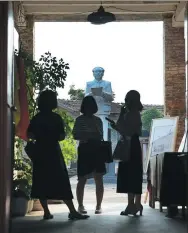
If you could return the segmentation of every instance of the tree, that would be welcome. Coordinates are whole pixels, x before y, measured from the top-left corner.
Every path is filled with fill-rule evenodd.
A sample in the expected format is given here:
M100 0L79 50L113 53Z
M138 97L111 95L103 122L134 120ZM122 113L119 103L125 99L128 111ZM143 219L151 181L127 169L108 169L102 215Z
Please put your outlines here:
M37 95L43 90L48 88L54 91L58 88L64 88L64 82L66 81L67 75L67 70L69 70L69 64L64 62L65 61L61 58L58 60L55 56L54 58L50 52L45 53L40 57L38 62L33 60L32 56L27 53L20 48L20 50L19 51L15 50L15 56L17 61L19 57L19 56L24 59L24 65L26 77L26 81L28 96L29 114L31 119L36 113L37 102L36 95Z
M66 80L67 74L67 70L69 70L69 64L64 62L64 61L61 57L59 60L55 57L53 57L51 53L47 52L41 56L38 62L34 61L32 57L28 54L21 50L19 52L15 49L15 55L17 59L20 55L24 60L24 65L26 77L27 91L28 98L29 112L30 120L37 112L37 100L36 96L43 90L48 88L54 91L58 88L64 88L64 83ZM74 123L74 119L70 116L64 111L59 109L55 111L61 116L64 121L65 125L66 139L60 143L61 148L62 148L66 164L71 161L75 159L76 151L76 143L72 137L72 130ZM23 141L16 137L16 146L23 148ZM22 150L18 147L18 151Z
M84 90L82 89L77 89L76 90L75 85L71 85L70 88L69 93L68 91L68 95L69 95L71 100L82 100L84 97Z
M142 120L143 128L148 131L150 131L152 120L158 118L162 118L163 116L162 112L161 112L156 108L151 108L149 109L144 111L142 115Z

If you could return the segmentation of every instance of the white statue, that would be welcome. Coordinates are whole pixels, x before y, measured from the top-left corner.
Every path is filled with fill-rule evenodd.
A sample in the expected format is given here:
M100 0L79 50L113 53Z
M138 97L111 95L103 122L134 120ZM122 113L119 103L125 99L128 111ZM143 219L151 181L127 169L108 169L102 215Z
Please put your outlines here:
M101 67L96 67L91 71L93 71L93 75L95 79L93 81L87 82L86 87L85 96L90 95L91 95L94 97L96 101L98 106L98 110L97 115L103 114L108 115L110 114L111 108L111 103L113 100L113 94L111 86L111 82L103 80L102 79L104 75L104 69Z
M109 116L111 111L111 103L113 100L113 94L111 86L111 82L103 80L102 79L104 75L104 69L101 67L96 67L92 70L93 72L94 80L86 83L86 87L85 96L92 95L95 99L97 103L98 107L98 111L96 115L100 117L103 122L104 138L104 140L108 140L108 123L105 118Z

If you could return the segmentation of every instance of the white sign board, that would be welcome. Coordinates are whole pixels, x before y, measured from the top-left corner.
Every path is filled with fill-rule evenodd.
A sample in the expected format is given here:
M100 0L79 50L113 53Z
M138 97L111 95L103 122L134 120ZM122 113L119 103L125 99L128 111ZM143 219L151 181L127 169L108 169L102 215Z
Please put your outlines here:
M165 118L153 119L152 122L150 134L149 144L147 153L146 160L144 166L144 172L147 172L147 170L149 162L151 156L154 156L161 153L168 152L173 152L175 149L175 145L177 133L177 129L179 117L166 117Z
M188 124L187 126L188 122L188 119L185 119L185 132L180 145L178 152L188 152Z

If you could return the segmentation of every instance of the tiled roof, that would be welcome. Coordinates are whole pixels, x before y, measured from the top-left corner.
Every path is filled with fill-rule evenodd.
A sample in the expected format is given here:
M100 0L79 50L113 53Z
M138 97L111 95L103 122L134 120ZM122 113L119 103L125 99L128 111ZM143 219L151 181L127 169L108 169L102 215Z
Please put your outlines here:
M58 99L58 104L59 108L61 108L65 110L74 118L75 118L80 115L80 112L81 100L70 100ZM120 112L121 107L121 103L118 103L112 102L111 115L112 118L116 118ZM155 107L153 108L157 108L159 111L163 112L164 106L162 105L153 105L148 104L144 105L144 110L146 110Z

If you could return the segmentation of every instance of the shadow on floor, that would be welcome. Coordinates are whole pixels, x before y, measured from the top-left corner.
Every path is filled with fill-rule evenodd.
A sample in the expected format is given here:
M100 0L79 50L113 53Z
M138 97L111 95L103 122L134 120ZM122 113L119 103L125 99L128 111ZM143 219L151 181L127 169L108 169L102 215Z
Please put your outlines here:
M95 215L91 212L91 218L87 220L75 221L71 221L67 219L67 213L61 213L55 214L53 220L47 221L41 220L41 216L27 216L23 218L17 218L13 219L12 224L12 229L11 233L74 233L125 233L175 233L180 232L182 233L187 232L186 222L179 219L170 219L166 218L164 213L160 213L159 210L155 210L148 208L144 208L144 216L140 217L127 217L119 215L119 211L113 209L115 208L111 208L107 210L109 211L101 215Z

